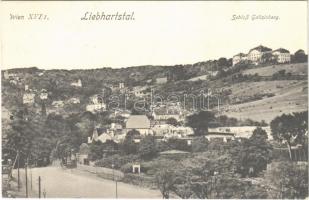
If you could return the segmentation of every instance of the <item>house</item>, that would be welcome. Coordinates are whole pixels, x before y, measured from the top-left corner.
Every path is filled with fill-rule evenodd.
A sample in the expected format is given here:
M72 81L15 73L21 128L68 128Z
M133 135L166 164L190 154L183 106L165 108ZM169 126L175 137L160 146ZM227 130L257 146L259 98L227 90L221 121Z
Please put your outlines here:
M232 133L228 133L212 132L208 132L205 136L206 139L210 141L214 139L221 139L225 142L232 140L236 139L235 138L235 135Z
M35 99L35 94L33 93L25 93L23 96L23 104L33 104Z
M123 128L121 124L115 123L111 123L111 125L110 129L113 130L122 130L122 128Z
M164 107L154 108L152 114L154 120L162 121L160 120L166 120L170 118L174 118L178 121L182 120L182 114L180 110L175 108L170 108L166 106Z
M48 98L48 94L47 90L43 89L42 88L40 95L40 99L42 100L46 100Z
M17 85L18 83L18 81L14 79L10 79L12 80L9 80L10 84Z
M89 157L90 150L89 146L85 143L82 143L79 148L79 151L77 157L77 161L79 164L88 165L89 165L89 160L88 155Z
M18 79L17 74L11 73L7 72L9 71L4 71L3 75L4 79L17 80Z
M163 136L167 134L171 134L173 133L173 129L176 128L172 125L168 124L158 124L156 125L155 125L151 128L154 134L158 136Z
M172 125L168 124L157 124L159 125L155 125L151 128L154 134L160 136L164 136L164 138L179 138L184 137L188 135L190 135L194 133L192 128L188 127L180 126L176 127Z
M235 135L235 138L249 138L252 136L253 132L257 127L258 126L239 126L235 127L226 127L208 128L209 132L216 132L227 133L231 133ZM271 130L269 126L265 127L260 127L264 130L265 130L268 136L268 140L272 140Z
M163 77L161 78L156 78L156 83L159 84L163 84L167 83L167 77Z
M272 53L275 57L278 63L289 63L291 60L291 56L289 51L285 49L281 48L274 50Z
M146 88L148 87L140 86L135 86L137 87L133 87L132 92L136 97L143 97L148 94L147 93L145 90L148 89Z
M4 79L9 79L9 72L8 71L4 71L3 74Z
M77 98L73 97L69 99L68 102L68 103L73 104L79 104L80 102L79 98Z
M257 64L258 63L264 62L263 57L264 54L270 53L271 56L272 51L273 50L269 48L261 45L259 46L258 46L250 50L247 56L247 59L252 62Z
M108 133L108 129L106 128L100 128L96 127L93 132L92 139L91 141L102 141L100 142L104 143L108 140L112 140L112 136Z
M90 97L90 105L89 103L86 107L86 110L93 113L96 112L101 111L105 111L106 109L106 105L103 100L103 98L98 95L93 95L95 96Z
M59 108L64 106L64 102L61 100L56 100L58 101L53 101L52 104L52 106L56 107L54 108Z
M240 62L240 61L247 60L247 55L243 53L239 53L239 54L233 56L233 66Z
M118 114L121 116L125 118L129 118L131 114L131 112L127 110L123 110L125 111L122 111Z
M150 121L146 115L131 115L126 122L126 132L130 132L129 131L134 129L140 132L141 135L147 135L152 134L152 132L150 128Z
M80 79L78 79L77 82L73 82L72 81L71 86L79 87L82 87L82 83Z
M119 85L119 89L121 89L125 88L125 86L123 82L120 82Z
M92 113L100 111L105 111L106 109L106 105L103 103L99 103L97 104L90 104L86 106L86 111L92 112Z

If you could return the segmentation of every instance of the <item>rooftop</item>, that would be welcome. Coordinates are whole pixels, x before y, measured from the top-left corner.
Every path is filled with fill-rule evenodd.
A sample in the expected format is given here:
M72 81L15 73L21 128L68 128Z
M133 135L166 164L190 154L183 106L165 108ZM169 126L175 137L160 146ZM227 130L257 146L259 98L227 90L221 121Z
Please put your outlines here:
M259 50L257 51L263 52L272 51L272 49L261 45L258 46L254 48L249 51L250 52L254 50Z
M128 119L126 123L126 128L129 129L149 129L150 127L150 121L147 117L146 115L131 115Z
M279 49L274 50L274 52L287 53L291 53L289 51L283 48L279 48Z

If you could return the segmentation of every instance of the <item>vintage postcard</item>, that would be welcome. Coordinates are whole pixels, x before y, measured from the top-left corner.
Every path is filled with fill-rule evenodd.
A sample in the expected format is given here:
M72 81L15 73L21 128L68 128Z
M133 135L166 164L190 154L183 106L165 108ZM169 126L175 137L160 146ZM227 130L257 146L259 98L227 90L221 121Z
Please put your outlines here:
M1 1L1 55L1 120L2 198L80 198L209 199L308 199L308 193L308 6L306 1Z

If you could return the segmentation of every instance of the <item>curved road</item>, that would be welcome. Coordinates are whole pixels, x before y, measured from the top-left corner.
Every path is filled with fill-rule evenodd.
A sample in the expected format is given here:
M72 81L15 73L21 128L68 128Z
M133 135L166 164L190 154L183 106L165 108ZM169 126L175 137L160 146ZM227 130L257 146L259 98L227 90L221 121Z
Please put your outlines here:
M116 185L114 181L100 178L93 174L86 172L81 171L74 169L64 169L54 166L49 167L39 168L33 168L28 170L28 184L29 192L31 197L37 197L38 191L38 177L41 176L41 184L42 198L43 196L43 192L45 189L47 198L116 198ZM162 198L160 191L143 188L128 184L120 182L119 181L117 185L118 191L118 198ZM25 177L24 170L21 170L21 176L24 187ZM31 172L32 174L32 184L33 188L30 192L31 180Z

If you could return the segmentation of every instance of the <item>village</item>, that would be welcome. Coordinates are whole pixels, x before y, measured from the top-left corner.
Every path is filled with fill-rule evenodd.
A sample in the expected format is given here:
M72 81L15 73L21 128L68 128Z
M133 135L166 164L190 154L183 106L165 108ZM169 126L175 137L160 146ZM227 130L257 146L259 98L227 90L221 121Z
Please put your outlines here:
M258 69L269 66L278 66L299 65L308 61L302 59L306 56L304 51L300 50L291 55L288 50L281 48L275 50L261 45L249 50L248 54L240 53L229 59L221 59L225 63L214 62L218 70L213 70L213 63L207 67L212 70L201 70L205 65L199 66L197 76L189 77L185 80L177 80L172 70L162 73L162 70L145 74L136 71L129 73L128 78L106 82L92 80L81 72L68 80L69 72L48 71L32 69L28 72L2 71L2 129L3 161L4 165L11 168L5 183L7 191L2 190L8 197L31 197L43 195L41 190L29 189L29 178L20 178L20 167L26 170L22 177L28 177L26 168L33 168L36 178L44 176L47 182L45 188L47 196L59 197L51 186L53 182L46 171L58 169L54 173L71 173L75 176L85 173L84 178L90 177L88 173L95 174L108 184L115 185L116 198L140 197L138 196L118 196L117 184L121 183L124 190L134 185L145 189L145 194L141 191L141 197L152 196L158 198L258 198L296 197L300 198L308 196L308 191L295 194L285 193L283 189L278 192L269 178L274 171L285 166L284 162L296 167L299 177L307 165L308 122L307 109L300 109L277 113L273 113L271 120L257 120L246 114L240 118L228 115L225 107L239 105L230 100L226 88L217 86L218 82L231 77L239 82L243 81L243 76L235 76L248 69ZM249 86L252 77L258 78L256 82L277 80L278 73L271 76L248 75L244 80ZM230 187L235 184L248 185L250 192L245 191L224 192L223 188ZM308 75L287 75L279 76L280 80L304 81ZM261 99L246 98L254 103L277 95L263 95ZM281 134L295 126L292 138ZM281 128L281 124L289 121L294 124ZM179 93L180 84L185 85L185 89ZM219 179L225 180L227 185L220 184ZM18 190L10 187L17 183ZM260 110L258 115L263 116L264 111ZM119 72L109 72L107 68L106 74ZM228 172L229 176L220 176ZM308 186L308 180L302 188ZM84 197L90 197L85 194L79 194ZM207 173L206 178L200 173ZM209 188L205 192L202 187ZM137 79L134 82L125 81ZM179 85L172 85L179 81ZM267 185L268 180L272 186Z

